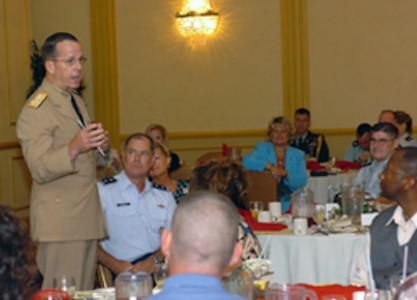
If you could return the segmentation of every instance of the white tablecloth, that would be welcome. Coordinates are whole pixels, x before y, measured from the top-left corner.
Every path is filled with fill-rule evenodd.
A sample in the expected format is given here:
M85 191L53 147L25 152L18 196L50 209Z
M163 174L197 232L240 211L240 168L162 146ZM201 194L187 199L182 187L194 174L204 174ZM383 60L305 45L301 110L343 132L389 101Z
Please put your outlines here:
M344 285L349 284L349 275L352 264L366 249L367 238L365 234L333 234L328 236L318 235L296 236L292 234L267 234L257 233L258 238L263 246L270 239L267 247L265 251L265 258L271 260L272 264L271 268L274 272L274 276L273 280L278 282L320 284L329 283L338 283Z
M341 184L351 184L353 183L358 171L352 169L351 171L334 175L322 176L318 176L314 177L310 176L308 178L307 186L314 194L314 201L318 203L327 203L329 198L328 193L330 186L336 187L340 187Z

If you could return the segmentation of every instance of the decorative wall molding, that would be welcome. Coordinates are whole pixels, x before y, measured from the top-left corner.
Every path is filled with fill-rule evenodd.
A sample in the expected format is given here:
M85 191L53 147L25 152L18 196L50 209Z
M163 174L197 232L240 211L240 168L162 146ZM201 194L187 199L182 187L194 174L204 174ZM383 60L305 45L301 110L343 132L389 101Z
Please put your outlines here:
M110 139L115 148L119 148L120 123L119 108L119 97L117 51L116 24L115 15L115 0L90 0L90 16L91 22L90 26L91 32L91 41L93 65L94 97L94 104L95 118L104 124L104 126L109 132Z

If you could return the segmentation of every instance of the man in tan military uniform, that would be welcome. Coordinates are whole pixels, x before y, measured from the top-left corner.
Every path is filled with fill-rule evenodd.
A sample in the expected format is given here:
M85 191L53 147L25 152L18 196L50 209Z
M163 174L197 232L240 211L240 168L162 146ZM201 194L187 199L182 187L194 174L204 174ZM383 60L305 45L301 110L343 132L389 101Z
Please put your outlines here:
M93 289L97 240L106 236L107 232L96 184L96 156L100 156L96 150L100 148L104 154L110 150L108 134L99 123L91 124L84 102L74 91L80 86L85 58L80 44L73 35L66 33L56 33L47 38L42 49L42 56L47 74L41 85L24 105L17 122L17 135L33 180L30 211L31 233L34 240L39 241L37 260L40 271L44 277L43 289L52 287L54 277L64 274L75 278L77 289Z

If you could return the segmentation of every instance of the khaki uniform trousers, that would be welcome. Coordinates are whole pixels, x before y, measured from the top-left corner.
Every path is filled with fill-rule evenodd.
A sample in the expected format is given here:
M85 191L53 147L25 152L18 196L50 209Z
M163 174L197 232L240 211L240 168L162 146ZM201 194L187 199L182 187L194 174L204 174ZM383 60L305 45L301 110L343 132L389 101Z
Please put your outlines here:
M85 241L51 242L43 242L39 243L37 255L37 263L40 271L44 278L42 286L42 289L49 289L53 288L53 279L58 276L63 275L74 277L77 290L93 290L97 260L97 240L87 240Z

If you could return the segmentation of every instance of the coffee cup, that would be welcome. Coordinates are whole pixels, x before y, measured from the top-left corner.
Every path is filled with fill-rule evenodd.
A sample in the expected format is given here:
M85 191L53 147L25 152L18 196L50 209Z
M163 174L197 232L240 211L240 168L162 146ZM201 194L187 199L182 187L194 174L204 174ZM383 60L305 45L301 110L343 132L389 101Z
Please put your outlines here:
M279 202L270 202L268 203L269 211L271 216L276 218L280 216L281 216L281 203Z
M260 211L258 214L258 222L265 223L270 223L271 221L271 215L269 211Z
M295 218L293 221L293 226L294 226L293 230L295 235L306 235L307 233L308 227L307 218Z

